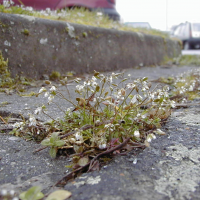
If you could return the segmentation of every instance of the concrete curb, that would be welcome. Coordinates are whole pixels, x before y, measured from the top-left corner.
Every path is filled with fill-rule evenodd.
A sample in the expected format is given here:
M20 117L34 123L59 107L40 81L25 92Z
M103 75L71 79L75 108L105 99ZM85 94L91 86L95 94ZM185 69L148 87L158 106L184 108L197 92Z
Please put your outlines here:
M15 76L16 74L37 79L46 74L51 74L53 70L65 74L70 71L74 71L78 74L94 72L94 70L99 71L110 71L138 66L146 66L160 64L164 59L176 57L181 54L181 47L178 42L156 36L152 36L139 33L119 31L115 30L92 27L75 24L69 24L65 22L41 19L30 16L15 15L0 13L0 51L2 51L4 57L9 59L9 66L12 76Z

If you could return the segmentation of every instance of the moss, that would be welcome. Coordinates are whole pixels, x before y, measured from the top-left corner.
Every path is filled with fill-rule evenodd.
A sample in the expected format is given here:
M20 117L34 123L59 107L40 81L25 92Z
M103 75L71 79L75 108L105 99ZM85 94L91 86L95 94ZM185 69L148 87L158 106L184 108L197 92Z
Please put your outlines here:
M82 34L85 39L88 35L87 32L83 32Z
M59 80L61 77L60 73L56 71L53 71L49 77L50 77L50 80Z
M29 34L30 34L28 29L24 29L23 31L22 29L22 33L25 35L29 36Z
M9 59L5 60L4 59L1 51L0 54L0 87L10 86L13 82L13 79L11 79L10 71L8 69L8 60Z
M198 55L184 55L182 56L178 58L177 57L177 62L181 65L196 66L200 66L200 56Z

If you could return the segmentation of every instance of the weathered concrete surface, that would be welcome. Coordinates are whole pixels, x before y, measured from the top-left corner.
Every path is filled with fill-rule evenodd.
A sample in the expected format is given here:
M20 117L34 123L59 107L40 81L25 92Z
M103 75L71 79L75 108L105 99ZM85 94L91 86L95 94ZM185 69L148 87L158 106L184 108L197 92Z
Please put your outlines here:
M66 189L72 192L71 200L141 200L145 199L152 200L198 200L200 195L200 147L199 143L200 137L199 130L200 132L200 106L195 105L185 109L174 110L166 125L161 128L167 134L164 136L157 136L157 139L152 141L151 146L143 151L137 150L131 152L125 156L117 156L99 171L84 174L65 186ZM49 157L47 149L35 154L31 152L40 146L32 142L26 142L20 138L13 137L10 135L1 133L0 136L0 186L0 190L4 188L10 189L13 188L17 191L22 191L34 185L42 185L44 193L49 191L54 183L66 174L67 169L63 166L70 164L67 158L61 157L54 160ZM190 67L164 68L148 68L147 66L146 70L141 69L135 70L127 70L126 73L130 73L132 77L142 77L148 75L150 79L154 79L160 76L166 76L186 71ZM17 109L21 111L24 105L24 98L14 94L10 95L1 94L0 103L6 101L10 103L4 107L0 107L0 111L13 112L17 113ZM34 100L36 104L42 104L44 100L39 98L37 103L35 98L31 103L31 98L25 98L27 102L29 109L24 111L28 112L35 107L29 108ZM59 112L51 111L54 117L59 116ZM200 102L197 98L195 104ZM16 108L12 105L16 104ZM65 108L69 105L65 104Z
M26 77L41 78L43 74L51 74L52 71L57 71L64 75L71 70L79 74L93 72L94 70L103 72L115 70L135 67L140 65L145 66L155 65L161 63L164 59L176 57L181 53L181 47L178 42L156 36L152 36L139 33L128 32L85 26L74 24L69 24L65 22L40 19L29 16L15 15L0 13L0 49L3 53L4 57L9 59L9 68L13 76L17 75L25 75Z

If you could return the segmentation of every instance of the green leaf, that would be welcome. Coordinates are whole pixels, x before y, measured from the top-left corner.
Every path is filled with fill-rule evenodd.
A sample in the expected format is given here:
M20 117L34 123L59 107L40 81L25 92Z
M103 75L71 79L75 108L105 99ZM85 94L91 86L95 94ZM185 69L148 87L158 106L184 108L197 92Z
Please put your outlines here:
M56 140L56 138L55 140L52 136L50 139L50 145L53 146L54 146L54 144Z
M72 193L66 190L58 190L56 191L55 191L49 195L46 199L47 200L64 200L70 197Z
M145 77L141 80L144 81L148 80L148 77Z
M60 137L58 137L59 133L57 132L53 132L51 136L51 138L54 138L52 139L56 140Z
M46 139L44 139L41 143L41 145L46 146L51 146L53 144L50 143L50 139L48 138Z
M53 147L52 146L49 152L49 153L52 158L56 158L57 150L57 148Z
M29 189L29 190L24 192L19 195L20 199L25 200L38 200L43 198L44 196L45 195L41 192L41 188L38 186L34 186Z
M66 142L62 140L58 140L54 142L56 143L54 145L58 147L61 146L63 146L65 143Z

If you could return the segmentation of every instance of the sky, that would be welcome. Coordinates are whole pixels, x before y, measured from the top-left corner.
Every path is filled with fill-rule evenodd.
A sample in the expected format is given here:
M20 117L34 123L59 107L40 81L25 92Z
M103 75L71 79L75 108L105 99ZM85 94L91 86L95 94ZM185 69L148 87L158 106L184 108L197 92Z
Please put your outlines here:
M189 21L196 21L200 22L200 0L116 0L116 8L119 13L120 14L123 21L124 22L149 22L152 28L158 29L163 31L170 30L171 26L179 24L182 22Z

